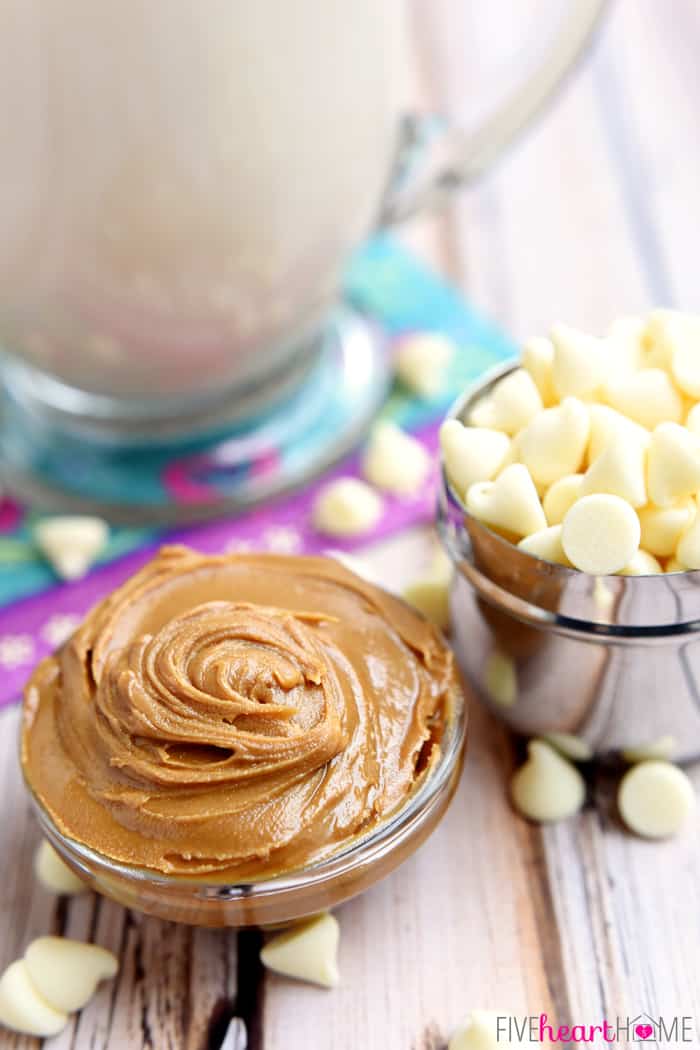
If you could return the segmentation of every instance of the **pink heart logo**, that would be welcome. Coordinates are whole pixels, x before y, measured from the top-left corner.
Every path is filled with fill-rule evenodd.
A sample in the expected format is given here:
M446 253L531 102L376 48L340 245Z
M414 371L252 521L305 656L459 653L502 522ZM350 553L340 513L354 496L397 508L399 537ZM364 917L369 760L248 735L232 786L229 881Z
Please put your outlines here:
M651 1024L638 1024L635 1029L635 1033L640 1039L645 1040L649 1038L653 1033L653 1029Z

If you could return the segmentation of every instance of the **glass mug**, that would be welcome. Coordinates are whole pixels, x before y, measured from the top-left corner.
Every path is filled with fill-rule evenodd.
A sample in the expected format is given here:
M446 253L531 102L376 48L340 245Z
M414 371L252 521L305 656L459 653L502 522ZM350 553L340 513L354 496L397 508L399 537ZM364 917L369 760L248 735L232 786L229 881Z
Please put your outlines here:
M430 164L434 147L421 145L428 122L416 117L401 118L398 82L401 0L206 0L126 0L122 2L7 0L0 7L0 138L5 143L0 201L0 338L3 382L16 400L29 402L40 424L44 408L79 423L82 416L119 435L132 426L145 433L209 418L218 404L247 403L242 394L294 369L338 301L341 276L350 253L376 226L397 222L481 173L550 95L589 37L605 0L575 0L555 33L538 69L475 135L447 129L440 137L440 163Z

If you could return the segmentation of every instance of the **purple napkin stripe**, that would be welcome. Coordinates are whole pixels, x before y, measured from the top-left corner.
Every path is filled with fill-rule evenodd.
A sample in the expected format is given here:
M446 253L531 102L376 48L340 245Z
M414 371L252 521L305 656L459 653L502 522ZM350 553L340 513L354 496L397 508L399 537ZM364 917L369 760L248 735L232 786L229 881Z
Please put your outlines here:
M18 699L28 675L35 664L65 640L89 609L147 562L157 548L165 543L183 543L205 553L221 553L239 550L265 550L287 553L317 554L332 548L351 551L412 525L432 518L435 506L435 472L418 495L409 499L388 496L385 500L385 511L376 529L358 538L344 540L320 534L311 524L311 510L319 489L330 480L346 475L360 476L359 460L356 454L306 488L273 504L255 509L238 518L167 532L156 542L92 571L84 580L62 585L12 605L0 612L0 707ZM435 459L439 424L434 423L417 432L417 436Z

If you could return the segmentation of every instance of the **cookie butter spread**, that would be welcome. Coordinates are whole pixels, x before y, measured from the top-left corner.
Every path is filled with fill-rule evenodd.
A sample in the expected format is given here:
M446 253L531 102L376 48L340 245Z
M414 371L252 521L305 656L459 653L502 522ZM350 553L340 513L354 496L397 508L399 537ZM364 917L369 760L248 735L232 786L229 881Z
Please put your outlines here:
M117 861L166 873L199 877L256 878L296 869L337 851L381 822L405 800L438 757L442 731L457 702L460 686L451 653L435 629L404 604L330 559L266 555L203 556L181 547L169 547L97 607L60 651L40 664L26 688L21 761L30 786L62 833Z

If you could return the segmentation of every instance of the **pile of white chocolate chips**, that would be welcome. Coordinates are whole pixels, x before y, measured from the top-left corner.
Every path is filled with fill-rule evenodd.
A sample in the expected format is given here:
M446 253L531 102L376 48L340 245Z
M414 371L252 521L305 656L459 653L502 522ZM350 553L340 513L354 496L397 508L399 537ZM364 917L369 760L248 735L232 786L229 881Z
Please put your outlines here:
M552 329L549 338L534 338L523 347L522 364L500 379L470 409L464 424L456 419L446 421L440 431L443 454L451 484L470 514L532 555L595 575L620 574L640 575L700 568L700 516L697 512L700 489L700 317L658 309L645 318L630 317L616 321L605 338L597 338L561 325Z

